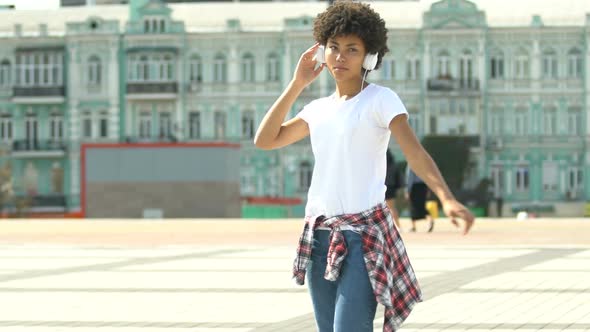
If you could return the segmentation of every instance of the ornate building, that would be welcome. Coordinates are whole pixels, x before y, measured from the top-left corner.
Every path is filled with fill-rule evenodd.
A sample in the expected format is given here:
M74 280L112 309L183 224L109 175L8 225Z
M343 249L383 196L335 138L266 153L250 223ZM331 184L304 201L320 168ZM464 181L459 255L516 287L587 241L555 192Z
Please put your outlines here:
M328 5L323 2L184 3L168 4L158 0L142 0L126 5L68 8L48 12L22 11L0 11L0 139L3 144L3 162L10 161L15 193L33 195L37 211L80 210L80 145L89 142L116 143L222 141L241 143L241 190L243 196L295 197L304 200L311 177L313 158L308 139L280 151L260 151L251 144L257 125L289 79L301 52L313 43L311 31L314 16ZM590 81L590 1L563 0L558 7L550 0L486 0L475 3L464 0L370 2L388 23L390 50L380 70L368 76L370 81L393 88L401 97L411 114L410 121L418 135L465 135L479 142L471 152L472 170L468 187L487 177L493 181L495 195L503 197L507 211L521 205L536 204L559 215L581 215L585 201L590 199L589 111ZM308 101L329 94L334 87L326 72L303 93L289 116L294 116ZM292 215L302 215L302 203L291 210Z

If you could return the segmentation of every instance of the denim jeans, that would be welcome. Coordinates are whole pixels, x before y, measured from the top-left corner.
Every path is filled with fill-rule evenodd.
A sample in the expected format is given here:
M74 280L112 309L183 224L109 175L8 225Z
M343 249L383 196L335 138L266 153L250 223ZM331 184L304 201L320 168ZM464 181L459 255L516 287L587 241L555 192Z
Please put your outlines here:
M329 230L315 230L312 251L312 258L307 270L307 280L311 295L317 325L319 332L372 332L377 304L364 262L361 236L353 231L343 231L348 253L342 265L339 278L334 282L324 279L329 241Z

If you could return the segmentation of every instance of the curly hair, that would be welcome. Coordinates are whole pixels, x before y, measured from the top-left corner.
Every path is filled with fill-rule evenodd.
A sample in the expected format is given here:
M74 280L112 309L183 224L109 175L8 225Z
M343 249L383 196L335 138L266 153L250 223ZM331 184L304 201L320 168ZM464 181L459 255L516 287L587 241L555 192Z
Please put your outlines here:
M329 39L334 37L353 34L359 37L363 41L367 53L378 53L378 61L375 69L379 69L383 57L389 50L387 46L387 29L385 25L385 21L367 4L350 1L337 1L317 16L314 22L313 35L315 40L324 46Z

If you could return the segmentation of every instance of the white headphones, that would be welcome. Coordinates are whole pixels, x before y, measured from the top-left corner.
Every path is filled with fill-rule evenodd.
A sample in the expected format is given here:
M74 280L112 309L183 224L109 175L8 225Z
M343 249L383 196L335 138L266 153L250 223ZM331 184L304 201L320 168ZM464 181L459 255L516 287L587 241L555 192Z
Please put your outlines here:
M378 60L378 53L368 53L370 54L366 54L363 63L362 67L366 70L370 71L374 70L377 64ZM324 45L320 45L317 49L315 57L316 57L316 61L320 63L325 63L325 47Z

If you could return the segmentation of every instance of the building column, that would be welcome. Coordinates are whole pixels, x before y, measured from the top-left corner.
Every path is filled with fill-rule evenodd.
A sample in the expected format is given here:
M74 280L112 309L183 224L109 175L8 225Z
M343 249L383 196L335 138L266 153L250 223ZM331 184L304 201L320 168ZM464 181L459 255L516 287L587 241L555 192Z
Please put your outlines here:
M108 139L117 141L119 138L120 112L121 114L119 99L120 86L124 83L119 80L119 63L118 54L119 50L118 46L118 42L110 42L111 47L108 60L108 80L109 84L108 89L109 103L110 105L108 119Z

